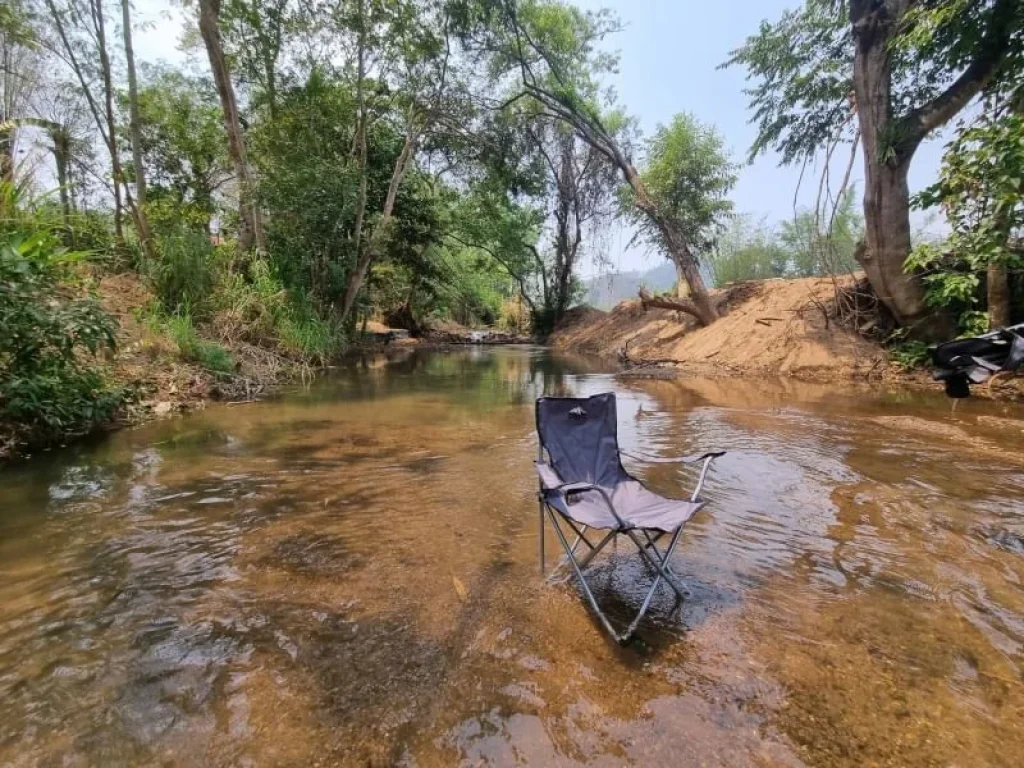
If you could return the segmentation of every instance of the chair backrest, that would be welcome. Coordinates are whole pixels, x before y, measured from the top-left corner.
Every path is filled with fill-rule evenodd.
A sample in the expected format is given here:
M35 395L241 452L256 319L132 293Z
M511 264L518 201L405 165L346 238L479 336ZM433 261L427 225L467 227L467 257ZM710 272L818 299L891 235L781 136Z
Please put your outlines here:
M587 482L609 488L628 478L620 462L617 439L616 399L614 393L604 393L587 398L541 398L536 401L536 421L538 434L542 445L547 451L552 465L563 481L568 483Z

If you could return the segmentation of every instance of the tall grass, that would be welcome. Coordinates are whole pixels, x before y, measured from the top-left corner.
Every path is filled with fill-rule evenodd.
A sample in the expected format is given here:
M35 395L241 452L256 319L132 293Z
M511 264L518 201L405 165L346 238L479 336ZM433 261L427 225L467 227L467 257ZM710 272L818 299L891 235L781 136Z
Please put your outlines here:
M184 307L190 314L204 314L209 308L209 302L217 282L217 266L213 247L205 234L193 230L181 229L161 239L158 264L147 265L147 269L159 300L167 313L173 313Z
M228 350L221 344L201 338L198 334L190 314L182 312L169 317L166 327L168 336L176 346L181 357L185 360L196 364L214 373L232 373L236 367L236 362Z

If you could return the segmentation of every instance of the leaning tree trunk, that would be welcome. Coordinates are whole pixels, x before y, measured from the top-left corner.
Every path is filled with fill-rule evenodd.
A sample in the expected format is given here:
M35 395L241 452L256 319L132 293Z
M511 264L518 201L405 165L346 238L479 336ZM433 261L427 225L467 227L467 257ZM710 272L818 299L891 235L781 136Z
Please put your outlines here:
M199 0L199 26L207 52L222 108L223 119L227 136L227 148L234 167L238 188L240 224L238 244L240 252L248 252L254 247L261 251L265 250L261 220L256 203L253 184L247 160L244 140L235 93L231 79L229 67L224 53L219 26L220 0Z
M138 88L133 46L130 10L130 0L121 0L122 10L122 29L127 69L128 95L130 114L130 132L136 194L136 199L132 211L145 254L152 264L157 256L146 211L147 195L147 186L142 154L141 123L138 96Z
M633 190L637 207L656 225L662 236L670 257L677 269L677 273L690 289L689 299L679 299L674 308L692 315L704 326L712 324L719 316L708 292L695 257L690 249L685 236L676 223L663 215L654 202L650 199L635 167L627 161L619 164L627 182Z
M409 168L415 148L417 136L411 127L406 135L403 147L396 161L380 217L359 256L356 264L349 278L342 300L340 312L340 319L343 323L351 313L370 266L390 225L399 188Z
M93 9L96 40L100 63L100 67L104 93L104 113L107 129L107 142L111 160L113 180L115 238L120 248L124 249L125 245L123 230L123 206L121 186L123 182L123 175L116 134L116 124L113 101L114 94L110 61L106 46L104 13L101 0L94 0Z

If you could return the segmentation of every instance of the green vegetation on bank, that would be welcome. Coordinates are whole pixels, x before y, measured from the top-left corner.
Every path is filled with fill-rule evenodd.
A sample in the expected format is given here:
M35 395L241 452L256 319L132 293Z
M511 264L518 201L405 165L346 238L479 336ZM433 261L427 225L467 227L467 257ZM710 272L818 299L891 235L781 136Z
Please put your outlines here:
M720 315L707 287L742 279L842 274L861 267L905 341L970 332L1022 319L1024 218L1023 124L1024 14L1015 0L947 0L911 5L807 0L749 38L727 63L745 67L758 135L752 154L775 148L785 161L820 170L817 205L774 227L734 210L732 188L742 172L719 131L686 104L647 136L607 84L617 68L614 37L623 24L608 11L585 11L563 0L332 0L321 3L197 1L186 5L182 46L206 67L178 68L135 61L133 6L89 0L12 0L0 12L0 111L4 336L0 353L0 419L14 440L54 441L115 417L132 394L111 379L116 325L89 294L95 282L113 273L129 273L148 287L154 301L131 309L176 356L216 380L220 390L330 363L374 320L420 332L441 324L494 325L546 336L582 297L581 265L606 260L609 228L626 220L639 240L672 263L680 289L676 306L709 327ZM961 114L938 181L912 201L904 179L919 144ZM952 233L940 243L915 242L909 226L911 204L944 212ZM866 171L862 190L849 183L859 147ZM837 190L828 172L843 165Z
M22 209L20 192L11 183L0 183L0 378L0 449L7 449L6 443L29 440L43 444L88 431L93 425L112 418L131 393L111 380L103 358L115 348L115 322L83 288L77 267L88 254L69 250L61 242L60 234L45 218Z

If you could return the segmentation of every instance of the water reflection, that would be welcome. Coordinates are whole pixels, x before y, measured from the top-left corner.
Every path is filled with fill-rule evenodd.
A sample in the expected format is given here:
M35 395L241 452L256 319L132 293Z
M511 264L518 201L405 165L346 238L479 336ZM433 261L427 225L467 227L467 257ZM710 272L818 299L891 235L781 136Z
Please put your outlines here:
M461 764L616 765L623 764L1018 764L1024 608L1021 585L1024 530L1021 412L976 401L953 413L943 399L771 381L668 380L613 376L585 361L556 358L534 348L425 353L361 362L267 404L216 407L8 468L0 479L0 764ZM671 456L711 448L727 449L708 490L712 503L680 546L674 567L693 592L683 607L660 595L637 643L623 650L608 644L571 587L542 588L536 574L532 399L542 394L590 394L611 389L618 392L620 439L626 451ZM601 597L623 616L636 609L650 577L624 546L596 579ZM633 466L655 488L670 493L693 477L674 465Z

